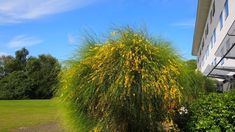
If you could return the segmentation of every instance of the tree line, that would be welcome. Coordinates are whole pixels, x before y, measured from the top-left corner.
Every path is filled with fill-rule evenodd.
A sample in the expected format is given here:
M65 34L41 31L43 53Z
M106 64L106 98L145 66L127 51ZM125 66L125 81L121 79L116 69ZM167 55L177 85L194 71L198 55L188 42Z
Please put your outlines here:
M29 56L29 52L25 47L15 52L15 56L8 55L0 57L0 99L47 99L52 98L54 93L56 90L58 82L58 75L60 71L61 67L58 61L54 56L42 54L37 57Z

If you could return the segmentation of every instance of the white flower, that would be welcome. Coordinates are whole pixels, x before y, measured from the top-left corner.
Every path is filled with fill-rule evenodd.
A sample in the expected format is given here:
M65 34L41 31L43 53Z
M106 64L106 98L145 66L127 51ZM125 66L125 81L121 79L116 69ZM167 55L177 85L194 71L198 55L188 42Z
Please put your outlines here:
M184 106L179 109L179 114L184 114L182 113L187 114L188 114L188 111Z

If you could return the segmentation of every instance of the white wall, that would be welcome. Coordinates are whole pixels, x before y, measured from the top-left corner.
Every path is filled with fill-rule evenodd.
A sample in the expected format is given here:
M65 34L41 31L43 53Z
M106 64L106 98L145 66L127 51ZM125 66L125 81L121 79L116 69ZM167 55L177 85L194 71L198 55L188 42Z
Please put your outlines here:
M235 0L228 0L229 6L229 14L226 20L223 21L223 27L220 31L220 16L221 12L224 12L223 19L225 19L225 13L224 9L225 1L227 0L213 0L211 4L210 10L209 14L211 11L213 2L215 2L215 14L213 18L212 19L212 23L210 23L210 13L208 16L207 22L209 29L209 31L207 36L207 38L205 32L206 28L205 26L203 37L201 38L205 38L204 41L204 48L202 49L201 56L199 56L198 69L204 73L205 75L205 71L208 65L211 65L215 58L216 57L217 62L215 63L218 63L221 58L222 57L217 57L215 56L215 52L217 51L228 31L232 25L235 19ZM215 28L216 28L216 43L214 43L214 45L212 49L211 48L210 41L211 43L211 37ZM226 60L225 58L224 65L229 66L235 66L235 61L233 60ZM206 56L207 48L209 45L209 56L205 60ZM201 49L202 44L199 49L199 53ZM225 44L224 42L223 45Z

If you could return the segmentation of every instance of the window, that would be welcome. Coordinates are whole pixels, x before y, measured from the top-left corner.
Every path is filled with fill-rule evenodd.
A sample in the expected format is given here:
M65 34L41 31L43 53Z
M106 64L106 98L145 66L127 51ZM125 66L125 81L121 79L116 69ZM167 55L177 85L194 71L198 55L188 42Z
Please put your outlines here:
M205 56L204 54L202 61L202 65L204 65L205 57Z
M215 28L213 32L214 44L216 43L216 30Z
M216 65L217 61L216 62L216 57L214 60L214 65Z
M206 38L208 34L208 25L207 23L206 30Z
M222 59L221 64L222 65L224 65L224 59Z
M209 54L209 45L206 50L206 60L208 58Z
M214 32L211 37L211 41L210 39L211 45L211 50L213 48L214 44Z
M225 20L226 20L229 14L229 9L228 0L226 0L225 5Z
M213 44L210 40L210 45L211 49L210 47L211 50L213 48Z
M210 23L212 23L212 20L215 13L215 3L214 1L212 8L210 12Z
M210 23L212 23L212 21L213 15L211 10L210 15Z
M207 52L207 58L209 55L209 47L208 45Z
M201 48L203 51L204 45L204 41L203 39Z
M212 34L210 42L211 44L211 49L212 49L214 44L213 41L213 36Z
M220 31L223 27L223 10L220 15Z
M215 66L217 62L216 63L216 58L214 58L214 59L211 64L211 65Z
M215 11L215 1L213 4L212 10L212 14L214 17Z

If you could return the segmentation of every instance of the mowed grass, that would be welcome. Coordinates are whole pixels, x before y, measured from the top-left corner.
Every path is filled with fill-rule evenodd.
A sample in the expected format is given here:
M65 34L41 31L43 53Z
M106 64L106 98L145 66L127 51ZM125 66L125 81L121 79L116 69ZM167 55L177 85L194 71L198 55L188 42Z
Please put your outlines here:
M52 100L0 100L0 132L5 132L22 127L28 127L36 125L44 124L52 122L57 122L58 116L57 106L55 102Z

